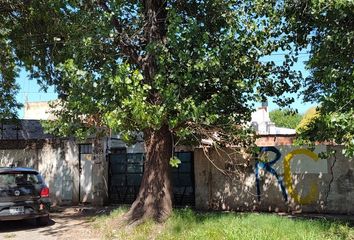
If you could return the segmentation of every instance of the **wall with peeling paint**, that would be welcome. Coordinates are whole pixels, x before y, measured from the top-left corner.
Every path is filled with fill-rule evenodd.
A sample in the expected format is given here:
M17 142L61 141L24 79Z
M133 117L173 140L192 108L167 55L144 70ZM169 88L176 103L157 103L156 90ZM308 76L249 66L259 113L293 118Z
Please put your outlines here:
M303 151L301 147L287 146L275 146L281 154L280 158L268 167L265 163L275 159L276 154L270 151L266 151L257 157L253 157L236 153L232 149L210 150L206 153L201 149L196 149L194 154L195 178L195 190L196 208L201 209L230 210L278 211L295 212L308 212L354 214L354 160L346 158L341 154L342 150L340 146L331 147L320 145L313 149ZM335 150L337 154L326 159L312 159L320 153L327 150ZM258 169L259 192L257 190L257 172L255 167L258 161L262 167ZM311 151L315 155L305 155ZM281 187L283 183L286 197Z
M79 168L78 167L79 160L78 159L79 156L77 144L72 140L48 140L44 141L40 140L34 140L30 141L18 140L11 145L9 141L3 140L1 145L0 154L0 166L9 166L12 164L23 167L28 167L36 169L41 173L50 189L50 195L53 205L73 204L78 203Z
M310 151L317 155L321 152L328 150L335 150L337 154L326 159L319 159L315 161L305 154L294 154L299 147L283 145L274 147L282 154L278 160L271 164L267 164L276 158L276 153L265 149L255 157L242 153L237 153L230 149L210 150L206 152L199 148L194 151L195 201L196 209L273 211L331 213L354 214L354 160L346 158L341 154L342 147L318 146ZM100 205L107 203L108 197L108 162L106 158L111 143L105 139L92 141L92 168L86 177L79 173L79 150L78 145L75 141L66 139L50 140L17 141L3 140L0 145L0 166L7 166L12 163L20 166L26 166L38 169L43 175L51 190L51 197L54 204L77 204L79 200L79 182L88 176L93 190L87 193L86 199L90 199L89 203ZM258 192L257 189L256 164L258 160L259 165L258 172ZM290 159L285 159L293 152L294 157ZM307 201L302 201L306 196L310 196ZM283 183L283 192L280 183ZM284 165L287 160L288 166ZM287 172L290 177L286 178ZM286 194L284 198L284 190Z

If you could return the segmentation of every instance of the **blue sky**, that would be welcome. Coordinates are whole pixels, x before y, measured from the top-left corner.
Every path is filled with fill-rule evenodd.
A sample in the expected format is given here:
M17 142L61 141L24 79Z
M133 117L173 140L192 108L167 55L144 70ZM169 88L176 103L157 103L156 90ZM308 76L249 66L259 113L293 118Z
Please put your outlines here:
M309 48L306 48L304 52L300 53L298 57L298 62L293 65L292 70L300 71L302 73L303 77L305 77L309 76L309 72L305 67L305 62L308 61L309 57ZM303 97L298 94L286 94L285 96L289 97L293 97L295 101L290 107L298 110L300 114L302 114L312 107L316 105L312 103L304 103L303 101ZM283 54L281 55L273 55L263 59L265 59L269 61L273 60L276 64L281 64L283 60L285 53L283 52L278 52L275 54ZM279 108L276 104L269 99L269 103L268 101L270 111Z
M22 70L19 75L17 79L17 83L19 84L20 88L19 94L17 96L17 100L21 103L38 101L45 101L54 100L57 98L57 94L55 92L53 87L48 88L46 93L43 91L37 83L36 80L31 80L28 77L26 71ZM313 105L309 103L303 103L302 98L297 96L297 94L292 95L288 94L287 96L291 96L295 98L295 102L291 106L292 108L297 109L299 113L303 113ZM308 59L308 55L304 54L299 56L299 62L294 65L293 69L301 71L304 76L306 76L309 74L305 67L303 61L306 61ZM278 108L278 106L269 99L269 109L270 111ZM282 57L276 56L272 56L272 60L276 62L282 62ZM19 109L19 118L23 118L23 109Z
M54 91L53 87L48 88L46 93L42 90L41 89L36 80L32 80L28 77L26 72L22 69L19 75L19 76L16 80L19 86L20 86L20 90L16 97L17 101L23 104L27 101L29 102L42 101L46 101L53 100L57 99L57 95ZM24 112L23 108L19 110L18 114L19 118L22 118L24 113Z

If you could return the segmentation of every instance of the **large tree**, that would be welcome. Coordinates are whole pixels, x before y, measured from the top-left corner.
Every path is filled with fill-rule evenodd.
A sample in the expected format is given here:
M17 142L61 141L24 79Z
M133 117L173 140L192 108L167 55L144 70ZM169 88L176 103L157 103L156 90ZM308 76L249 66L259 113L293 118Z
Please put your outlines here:
M169 164L175 143L187 140L198 142L203 138L213 138L217 144L243 145L248 142L249 132L245 127L250 119L253 103L274 95L281 104L290 100L278 97L285 92L294 92L298 87L299 74L291 70L292 61L296 59L297 50L291 51L292 47L284 33L285 22L280 13L283 6L279 1L193 0L119 0L80 1L76 0L30 0L26 1L1 1L0 7L8 33L5 37L18 62L29 70L32 77L45 84L55 85L60 98L57 109L58 120L52 125L51 130L62 135L74 134L82 136L93 133L119 132L126 141L133 141L136 133L143 132L146 154L143 177L138 196L127 215L128 220L133 221L151 217L161 222L170 214L172 206ZM283 65L278 65L263 58L277 51L286 49L290 51Z
M306 65L310 72L309 76L304 82L304 93L305 101L314 102L319 104L318 113L312 122L308 123L306 127L300 128L300 136L302 140L315 142L318 141L332 141L335 143L345 145L344 153L349 156L354 156L354 54L354 1L350 0L331 0L327 1L315 0L307 1L288 1L285 14L289 27L290 32L293 34L293 40L297 47L304 49L309 49L310 58Z

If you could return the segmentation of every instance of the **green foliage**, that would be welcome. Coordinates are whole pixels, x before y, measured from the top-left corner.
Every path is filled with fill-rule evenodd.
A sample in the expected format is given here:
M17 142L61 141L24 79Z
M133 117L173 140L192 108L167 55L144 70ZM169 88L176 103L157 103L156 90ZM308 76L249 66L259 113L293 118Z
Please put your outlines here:
M302 118L302 115L301 115L296 112L289 110L285 110L277 109L270 112L269 111L269 116L271 121L274 122L277 127L282 127L294 129L297 127L300 122Z
M0 69L0 118L1 120L6 119L16 119L17 117L17 111L21 106L21 104L17 103L16 98L15 99L17 92L18 94L18 87L13 79L8 79L3 75L2 74Z
M0 71L0 120L7 119L13 119L17 117L17 110L22 106L16 102L16 95L18 92L19 88L16 83L15 80L18 74L19 69L16 65L17 60L15 55L12 51L11 45L8 41L9 32L8 25L4 24L5 16L0 16Z
M294 33L293 38L297 46L303 49L310 48L310 58L307 64L307 68L311 71L311 74L304 83L305 90L304 93L306 101L314 101L320 103L319 116L301 132L301 138L311 141L326 141L335 142L346 146L345 154L352 157L354 152L353 144L354 138L354 133L352 125L353 121L354 101L354 76L353 72L354 52L354 2L350 0L330 1L312 0L310 1L288 1L287 6L286 17L290 24L290 30Z
M354 53L354 2L349 0L333 1L312 0L308 1L215 1L188 1L184 0L158 1L148 7L147 2L133 1L92 1L44 0L17 1L1 1L0 28L1 61L0 76L0 118L12 118L19 106L13 98L19 90L14 81L20 65L25 67L33 78L46 85L55 85L60 97L56 111L59 120L48 125L49 130L60 135L75 135L85 137L95 132L104 133L111 130L122 133L128 141L132 141L135 132L159 128L166 123L172 132L184 139L199 139L206 134L196 130L215 127L224 132L234 130L231 125L241 125L249 120L253 102L260 101L268 96L277 97L278 104L287 104L289 99L281 97L283 93L298 91L301 74L290 70L300 50L310 49L310 59L307 66L311 73L304 83L305 101L318 101L321 106L320 112L322 127L327 126L326 134L314 131L305 131L314 135L307 137L317 141L330 140L351 147L353 133L348 126L353 117L354 93L353 57ZM288 53L280 66L262 59L279 50ZM239 141L249 133L239 130L230 132L231 139ZM152 12L158 14L158 21L146 15ZM152 11L145 11L147 7Z
M273 95L281 105L290 100L281 97L283 93L296 91L299 87L300 73L291 70L291 66L296 59L296 52L291 52L292 46L283 30L286 25L281 16L284 8L275 1L232 1L195 1L176 0L172 1L155 1L149 5L148 1L96 1L34 0L32 1L5 1L2 15L7 16L5 23L11 28L7 38L18 61L30 71L32 77L45 84L55 84L61 100L56 103L57 122L47 124L47 128L53 133L60 135L74 134L81 137L88 136L94 132L103 133L110 131L119 132L130 142L135 133L149 129L158 129L165 124L181 139L190 139L199 140L207 134L201 130L224 132L223 139L231 144L245 141L250 131L233 127L242 125L250 119L252 103ZM264 61L262 58L282 49L288 49L290 55L282 65L277 65L272 61ZM158 19L146 15L155 12Z
M306 125L302 126L297 129L298 134L298 138L297 140L298 144L311 144L317 141L325 141L336 144L341 144L345 146L342 153L346 156L350 157L354 156L354 112L353 110L346 113L338 113L334 112L330 113L322 113L316 115L308 121Z
M177 168L178 168L179 164L181 164L181 160L175 156L173 156L170 160L169 162L172 167Z
M313 108L308 109L305 113L303 117L298 125L296 129L298 133L300 133L309 129L311 124L319 116L318 111L316 107L311 107Z

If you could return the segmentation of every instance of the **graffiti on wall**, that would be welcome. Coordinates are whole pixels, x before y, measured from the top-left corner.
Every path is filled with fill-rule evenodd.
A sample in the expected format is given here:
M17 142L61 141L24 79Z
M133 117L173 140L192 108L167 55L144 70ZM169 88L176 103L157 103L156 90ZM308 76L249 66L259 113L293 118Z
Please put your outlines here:
M311 183L310 188L306 196L301 196L297 191L294 186L292 178L291 163L294 158L298 155L305 155L307 158L317 162L319 159L318 155L314 152L307 149L296 149L291 151L286 154L283 160L283 174L280 174L278 169L275 168L275 164L279 163L282 156L281 151L277 148L272 146L270 147L260 147L260 154L257 156L255 164L255 173L256 179L257 197L259 202L261 199L260 172L262 170L271 174L276 178L284 199L287 203L289 196L296 202L300 204L309 204L317 200L319 194L318 185L314 182ZM268 161L262 160L261 156L268 152L275 154L274 158Z

